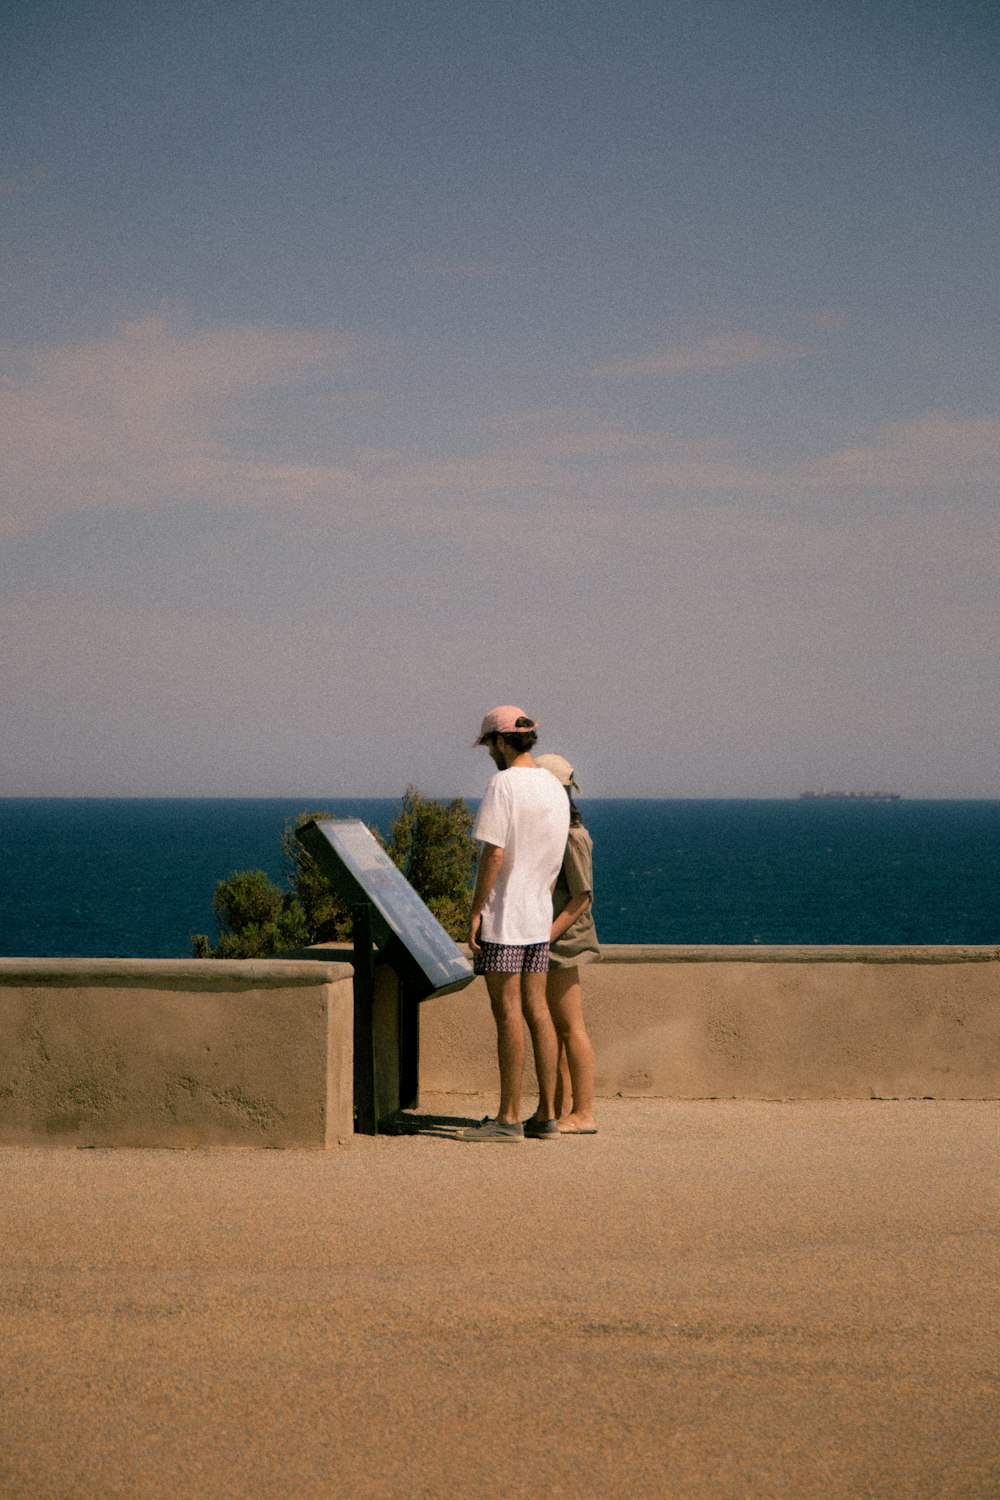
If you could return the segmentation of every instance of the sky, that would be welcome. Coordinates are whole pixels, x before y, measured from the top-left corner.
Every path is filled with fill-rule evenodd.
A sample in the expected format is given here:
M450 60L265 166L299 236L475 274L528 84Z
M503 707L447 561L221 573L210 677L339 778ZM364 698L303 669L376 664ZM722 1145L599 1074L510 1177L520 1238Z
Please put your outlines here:
M910 798L1000 796L1000 505L1000 112L1000 9L985 0L225 0L139 5L121 0L2 0L4 43L0 72L0 796L398 796L408 783L433 796L478 795L493 767L471 744L488 707L514 702L541 721L541 748L567 754L589 796L782 797L813 787L891 788Z

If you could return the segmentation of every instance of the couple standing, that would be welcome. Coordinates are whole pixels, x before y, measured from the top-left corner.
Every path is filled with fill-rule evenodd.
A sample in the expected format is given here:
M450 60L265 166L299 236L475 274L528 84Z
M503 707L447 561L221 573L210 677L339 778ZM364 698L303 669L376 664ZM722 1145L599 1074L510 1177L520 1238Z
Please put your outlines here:
M497 1030L501 1091L497 1116L460 1132L464 1140L505 1141L596 1133L593 1117L594 1055L583 1019L578 965L600 957L592 917L591 841L571 797L576 784L572 766L559 755L532 756L539 724L517 707L506 705L491 710L484 718L476 745L486 745L497 769L482 800L473 831L482 848L472 906L469 937L476 973L485 977ZM539 1089L538 1109L527 1122L520 1119L521 1083L525 1056L524 1021L530 1033Z

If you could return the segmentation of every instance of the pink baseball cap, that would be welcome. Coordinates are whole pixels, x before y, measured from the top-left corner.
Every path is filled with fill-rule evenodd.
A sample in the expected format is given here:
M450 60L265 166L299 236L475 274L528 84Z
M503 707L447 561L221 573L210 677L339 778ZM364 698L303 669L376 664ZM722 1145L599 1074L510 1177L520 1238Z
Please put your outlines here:
M512 705L504 705L491 709L483 718L479 736L474 742L474 747L484 744L488 736L495 733L506 734L517 732L528 732L539 728L539 723L531 718L522 709ZM518 719L527 720L518 726Z

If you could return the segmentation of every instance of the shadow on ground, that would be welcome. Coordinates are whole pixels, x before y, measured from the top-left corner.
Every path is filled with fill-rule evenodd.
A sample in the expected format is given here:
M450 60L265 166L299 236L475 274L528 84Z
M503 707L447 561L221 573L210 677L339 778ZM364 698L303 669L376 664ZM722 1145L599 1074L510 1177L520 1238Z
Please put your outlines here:
M380 1122L379 1134L402 1136L424 1135L455 1139L458 1131L464 1128L480 1124L483 1116L429 1114L416 1111L399 1110L390 1120Z

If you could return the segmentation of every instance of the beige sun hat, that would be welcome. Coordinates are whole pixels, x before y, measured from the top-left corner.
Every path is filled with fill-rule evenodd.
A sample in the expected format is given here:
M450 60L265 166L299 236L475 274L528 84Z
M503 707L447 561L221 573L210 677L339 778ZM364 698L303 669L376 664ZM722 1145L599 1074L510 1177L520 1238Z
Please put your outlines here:
M536 764L552 773L560 783L569 788L578 792L582 790L575 778L574 768L566 758L556 753L548 753L534 757Z

